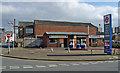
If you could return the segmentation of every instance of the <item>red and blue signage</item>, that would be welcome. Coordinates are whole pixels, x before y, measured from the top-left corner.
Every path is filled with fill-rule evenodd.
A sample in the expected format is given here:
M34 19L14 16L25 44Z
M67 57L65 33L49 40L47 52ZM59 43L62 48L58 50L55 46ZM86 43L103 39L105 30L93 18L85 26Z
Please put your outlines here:
M111 14L107 14L109 15L105 15L104 18L104 53L111 54L112 54L112 21Z
M104 19L105 23L106 24L110 24L110 16L108 15L106 16L105 17L105 21Z

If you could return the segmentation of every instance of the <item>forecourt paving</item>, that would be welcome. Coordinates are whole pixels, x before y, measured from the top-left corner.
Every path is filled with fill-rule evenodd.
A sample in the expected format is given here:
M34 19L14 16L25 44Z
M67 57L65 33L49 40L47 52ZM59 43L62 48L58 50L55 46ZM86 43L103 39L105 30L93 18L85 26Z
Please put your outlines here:
M108 54L104 53L104 50L93 50L92 52L92 56L91 54L91 50L70 50L70 52L67 52L69 51L64 49L66 48L53 48L53 51L51 51L51 48L40 48L42 49L38 48L14 48L14 51L11 47L10 54L8 54L8 49L6 48L0 50L2 52L1 55L1 56L6 57L15 58L22 59L35 60L39 60L54 61L98 61L113 60L118 60L118 56L112 55L106 55ZM95 49L104 48L102 47L98 47Z

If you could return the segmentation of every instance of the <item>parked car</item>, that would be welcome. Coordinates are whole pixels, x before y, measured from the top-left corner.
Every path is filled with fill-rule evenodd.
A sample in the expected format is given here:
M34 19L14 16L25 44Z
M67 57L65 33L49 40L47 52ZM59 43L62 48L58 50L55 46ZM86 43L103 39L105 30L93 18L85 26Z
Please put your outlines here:
M118 41L118 47L120 47L120 41Z
M112 47L116 48L120 47L120 41L112 41Z

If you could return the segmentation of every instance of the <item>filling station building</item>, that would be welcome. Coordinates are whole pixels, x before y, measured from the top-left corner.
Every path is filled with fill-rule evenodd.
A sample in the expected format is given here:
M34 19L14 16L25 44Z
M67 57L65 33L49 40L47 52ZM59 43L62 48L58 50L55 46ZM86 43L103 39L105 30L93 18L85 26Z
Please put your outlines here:
M28 45L32 45L33 43L37 43L36 44L33 45L36 46L34 45L38 44L39 48L40 46L45 47L62 47L79 48L84 48L92 45L89 44L92 44L92 40L94 40L97 38L91 38L91 36L89 40L89 36L92 35L96 35L98 30L98 27L97 27L90 23L73 22L62 21L58 21L42 20L34 20L34 22L31 22L19 21L18 26L18 39L22 39L24 40L20 42L23 44L23 48L24 47ZM35 40L31 42L32 43L26 42L26 43L30 43L26 45L25 46L25 38L31 38ZM40 40L36 42L35 42L36 40Z

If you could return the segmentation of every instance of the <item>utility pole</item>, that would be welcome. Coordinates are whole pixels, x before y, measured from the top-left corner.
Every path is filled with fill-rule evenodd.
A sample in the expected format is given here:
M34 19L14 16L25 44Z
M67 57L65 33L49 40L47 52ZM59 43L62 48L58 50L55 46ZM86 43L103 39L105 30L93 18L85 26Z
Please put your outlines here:
M8 22L8 24L12 24L13 26L13 49L14 51L15 39L15 27L18 27L16 26L15 25L16 19L14 17L14 23L10 22Z
M88 27L88 48L89 46L89 41L90 43L89 38L89 24Z
M13 49L14 51L15 39L15 21L16 19L14 17L14 26L13 24L14 31L14 35L13 35L14 37L13 40L14 38L13 43Z

